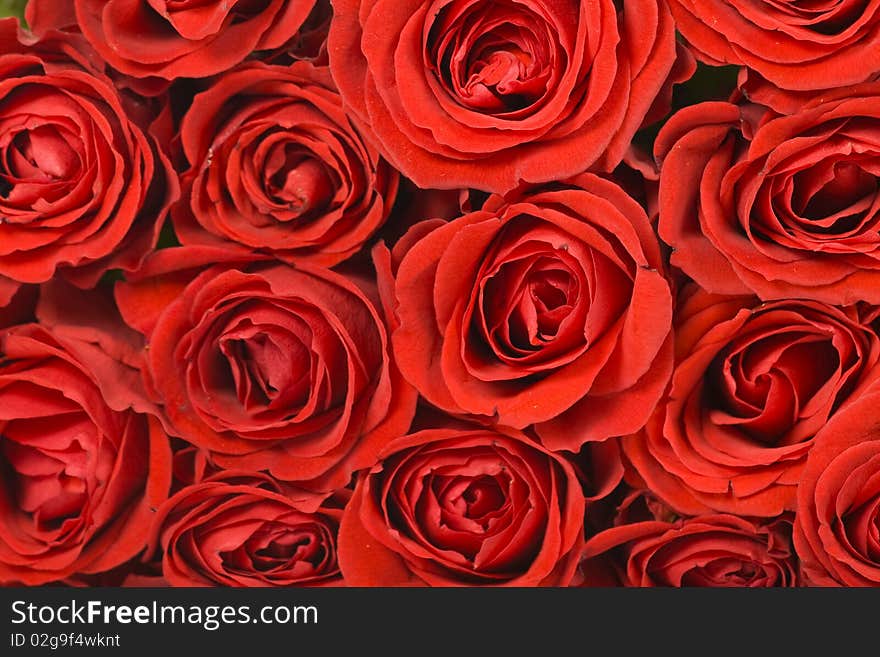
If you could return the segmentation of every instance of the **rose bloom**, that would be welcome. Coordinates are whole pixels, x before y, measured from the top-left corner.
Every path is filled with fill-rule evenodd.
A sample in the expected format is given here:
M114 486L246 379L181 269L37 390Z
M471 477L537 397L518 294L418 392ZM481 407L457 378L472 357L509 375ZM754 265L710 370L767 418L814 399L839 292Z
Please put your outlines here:
M565 586L571 580L583 542L584 495L573 467L565 460L521 435L515 436L477 428L427 429L395 440L383 448L375 464L360 475L354 495L344 511L339 540L339 561L346 583L351 586L447 586L470 585Z
M94 285L108 268L135 269L154 246L170 203L178 196L177 181L169 163L127 113L125 105L110 80L92 66L93 54L78 35L52 34L40 40L19 31L15 19L0 19L0 276L24 283L43 283L57 272L84 287Z
M385 323L375 284L366 273L343 273L304 264L294 267L275 260L219 249L184 247L159 251L130 282L117 285L117 302L127 322L147 337L143 371L150 398L160 405L169 433L210 452L213 461L218 467L258 471L265 469L281 480L300 482L314 489L331 490L345 486L354 471L374 463L375 455L388 440L406 433L413 415L416 395L399 374L390 356Z
M761 522L730 514L712 514L680 519L661 506L646 500L643 493L635 491L625 499L613 526L597 533L586 541L577 582L584 586L670 587L748 587L753 588L798 586L799 582L797 559L791 544L791 521L787 517Z
M746 66L781 88L796 90L820 90L863 82L877 72L877 59L880 54L880 7L876 3L836 2L815 3L725 0L670 0L669 4L678 29L699 60L712 65L733 64Z
M328 43L330 66L344 100L362 125L370 128L388 160L421 187L445 188L468 187L504 193L522 182L545 182L575 175L592 166L609 171L619 163L659 95L666 98L671 78L687 77L692 69L675 70L676 50L673 21L666 5L656 0L631 0L619 11L612 0L591 2L531 0L527 2L472 0L465 2L404 3L398 0L340 0L335 2Z
M674 250L670 260L710 292L736 294L755 292L763 299L805 297L841 305L859 301L880 302L880 196L878 190L880 159L880 84L868 84L811 98L795 115L778 117L755 106L713 102L681 109L662 129L655 144L655 154L661 166L659 234Z
M328 71L301 62L282 67L252 63L227 73L206 90L195 96L180 125L180 142L190 168L182 176L184 200L172 211L176 233L183 244L208 244L226 241L243 245L248 250L262 250L292 262L332 266L354 254L386 220L395 198L399 176L363 139L343 111Z
M231 68L257 51L279 48L294 37L309 16L315 0L182 0L28 0L25 17L32 29L38 33L48 30L75 27L79 29L103 59L115 69L135 77L156 77L170 80L181 77L207 77Z
M816 436L815 445L806 464L798 490L794 543L801 560L805 579L815 586L880 587L880 417L878 413L880 395L874 390L860 398L836 415Z
M641 428L664 390L671 370L671 296L657 240L643 209L616 184L587 173L564 185L504 197L492 196L482 208L448 222L427 221L412 228L380 267L380 279L393 278L394 303L400 324L391 337L402 374L433 404L451 413L481 416L485 420L521 429L533 424L545 446L577 452L583 443L626 434Z
M170 498L157 512L151 532L152 548L162 547L162 577L173 586L229 586L246 587L339 585L341 581L336 554L336 536L342 512L341 506L325 503L314 495L291 490L264 474L225 471L183 489Z
M880 339L854 308L842 309L809 300L778 301L762 304L756 298L711 295L692 285L681 293L676 326L676 363L668 394L644 430L623 440L623 452L633 471L630 478L638 485L650 489L677 511L692 515L714 511L772 518L795 507L796 491L806 459L818 430L847 402L877 378L877 364L880 359Z
M34 585L107 571L131 559L146 547L145 531L156 508L167 498L171 475L170 452L166 436L156 418L133 411L122 390L136 380L136 369L118 359L134 360L136 336L115 321L111 305L93 297L79 297L68 288L44 288L38 312L42 324L24 324L0 331L0 470L4 484L0 489L0 583Z

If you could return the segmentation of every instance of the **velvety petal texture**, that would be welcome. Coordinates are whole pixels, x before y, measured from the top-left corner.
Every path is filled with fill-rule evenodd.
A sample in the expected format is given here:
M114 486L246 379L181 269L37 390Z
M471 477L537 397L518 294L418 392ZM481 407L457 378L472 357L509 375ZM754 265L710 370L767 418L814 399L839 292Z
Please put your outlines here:
M128 116L125 102L111 81L95 67L93 54L80 36L51 32L39 40L19 30L14 18L0 20L0 276L24 283L43 283L57 272L84 287L94 285L107 268L135 269L156 245L162 221L179 192L176 177L167 158L159 152L151 138Z
M245 59L254 51L275 49L291 41L308 18L315 4L315 0L41 0L28 4L26 17L35 32L75 25L110 66L126 74L139 78L154 77L170 80L182 77L207 77L231 68Z
M5 0L19 18L0 19L0 586L145 587L729 587L880 586L880 0Z
M364 127L373 133L385 158L420 186L442 188L469 187L504 193L520 183L559 180L593 167L611 171L621 160L632 137L666 87L677 58L672 16L664 3L653 0L579 2L575 0L490 1L478 0L410 3L399 0L337 0L328 43L330 65L345 102Z
M480 429L441 429L423 430L390 443L380 454L380 460L361 476L343 517L339 541L339 563L348 586L458 586L462 585L563 586L571 581L583 541L584 496L575 472L568 462L521 435L507 435Z
M481 416L484 420L521 429L533 424L545 446L577 452L584 443L627 434L642 427L667 384L672 364L672 300L657 241L644 212L619 186L588 173L558 187L490 198L482 208L448 222L436 221L417 225L395 247L387 275L394 278L394 307L400 323L391 336L401 372L429 402L453 413Z

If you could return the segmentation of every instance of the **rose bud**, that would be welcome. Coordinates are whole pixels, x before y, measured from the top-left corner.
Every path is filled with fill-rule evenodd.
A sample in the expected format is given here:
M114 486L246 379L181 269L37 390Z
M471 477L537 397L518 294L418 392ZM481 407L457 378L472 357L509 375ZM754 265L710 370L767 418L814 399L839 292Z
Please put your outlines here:
M863 82L877 72L877 54L880 49L880 8L872 3L829 2L825 3L774 2L766 1L752 3L733 0L670 0L669 5L679 31L698 59L710 65L733 64L746 66L781 88L795 90L820 90Z

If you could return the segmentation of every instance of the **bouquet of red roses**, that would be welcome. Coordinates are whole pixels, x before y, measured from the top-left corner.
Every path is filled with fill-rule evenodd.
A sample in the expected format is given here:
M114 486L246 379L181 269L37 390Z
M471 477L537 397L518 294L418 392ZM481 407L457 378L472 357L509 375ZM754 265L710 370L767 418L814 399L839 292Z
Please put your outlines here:
M880 586L880 11L875 3L749 3L736 0L434 0L31 0L0 8L20 15L0 20L0 578L6 585L339 586Z

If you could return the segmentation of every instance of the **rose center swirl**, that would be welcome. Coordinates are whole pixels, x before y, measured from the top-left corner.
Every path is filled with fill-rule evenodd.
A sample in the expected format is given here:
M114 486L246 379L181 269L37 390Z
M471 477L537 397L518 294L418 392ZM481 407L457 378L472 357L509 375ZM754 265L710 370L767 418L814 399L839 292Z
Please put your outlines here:
M481 337L489 353L487 358L519 369L519 376L526 365L535 373L557 367L575 358L602 338L623 313L632 289L632 282L608 256L532 217L522 216L499 235L494 246L494 257L489 257L481 272L471 320L471 332Z
M708 371L708 397L710 418L717 424L736 427L756 442L769 446L780 446L808 439L808 435L803 436L791 431L814 399L835 382L842 386L847 378L839 373L844 366L835 341L840 337L805 327L781 329L762 336L746 333L735 340L717 356Z
M55 125L37 125L0 135L0 196L10 205L47 209L52 204L65 197L81 176L83 167L80 138L63 126Z
M559 74L559 65L565 58L545 18L523 5L509 2L478 2L466 7L455 3L444 7L437 15L428 36L426 46L426 64L453 98L464 107L482 113L500 115L537 109L551 90Z

